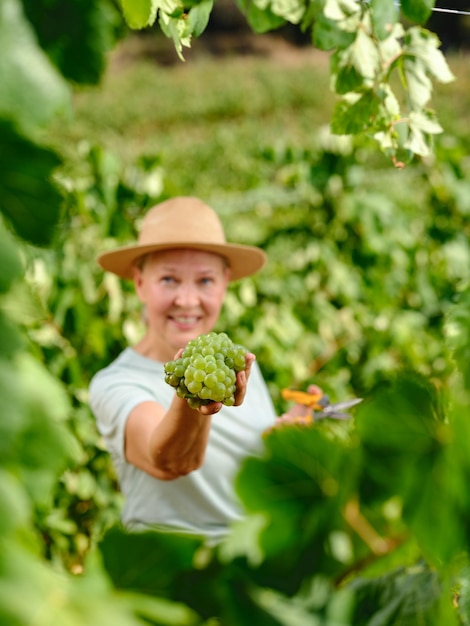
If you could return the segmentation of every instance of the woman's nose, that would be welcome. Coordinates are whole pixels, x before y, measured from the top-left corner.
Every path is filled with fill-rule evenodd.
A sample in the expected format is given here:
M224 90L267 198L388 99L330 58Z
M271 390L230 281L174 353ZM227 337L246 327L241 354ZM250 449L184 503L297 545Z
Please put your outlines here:
M199 297L197 289L194 285L188 284L180 284L177 291L175 299L175 303L179 306L185 307L196 306L199 302Z

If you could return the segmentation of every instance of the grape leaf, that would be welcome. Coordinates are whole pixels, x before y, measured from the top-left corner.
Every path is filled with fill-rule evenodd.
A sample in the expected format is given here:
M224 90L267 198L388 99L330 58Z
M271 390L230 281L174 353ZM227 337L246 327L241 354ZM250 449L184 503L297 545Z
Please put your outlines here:
M375 36L380 40L386 39L390 34L398 18L398 10L396 4L388 0L370 0L371 20Z
M69 112L71 103L69 87L49 60L45 53L37 44L34 32L22 13L22 6L20 0L2 0L0 7L0 117L12 118L23 129L29 132L35 130L37 126L44 126L59 112ZM6 149L2 147L2 155Z
M21 396L28 420L26 426L20 433L8 454L9 458L16 458L20 465L18 471L32 498L39 503L49 502L58 477L71 459L78 460L79 446L64 420L69 409L69 399L62 383L52 376L42 364L30 355L24 354L17 361L17 385L20 390L28 390Z
M237 4L246 15L249 24L254 32L260 34L274 30L285 24L285 19L273 13L269 7L263 9L258 7L252 0L237 0Z
M334 89L337 94L341 95L345 95L352 92L359 92L363 90L365 86L365 83L363 75L359 73L355 66L352 64L349 64L339 67L336 74L332 73L334 81ZM334 63L334 55L332 58L332 66Z
M453 481L452 450L449 446L449 427L446 420L442 396L432 384L419 374L409 371L398 374L388 385L377 389L371 398L358 409L356 419L357 431L361 440L363 451L363 479L360 486L361 500L364 505L397 497L403 505L402 517L430 558L447 560L451 558L462 549L463 527L459 518L455 513L461 496L454 494L449 487ZM435 506L436 499L441 503L439 507ZM413 465L413 473L408 470Z
M61 162L61 158L54 151L41 147L16 132L12 125L0 120L0 141L2 148L0 155L0 209L20 237L36 245L48 245L52 240L62 207L62 197L57 188L51 181L51 175Z
M165 597L173 583L173 579L183 571L191 570L193 566L193 560L195 552L201 544L201 539L190 536L184 536L167 533L158 533L150 530L137 533L131 533L118 526L114 526L108 530L100 543L99 548L102 555L104 564L115 586L119 589L130 589Z
M432 91L432 83L427 73L426 65L418 58L411 58L407 57L404 61L404 74L406 81L411 108L419 109L427 104L431 97Z
M441 592L441 582L437 573L429 568L424 563L408 569L404 568L399 568L375 579L359 578L352 582L349 586L355 593L356 600L352 622L356 626L415 626L419 624L439 624L435 620ZM379 611L375 612L371 619L371 607L380 607ZM444 621L440 623L456 624L453 618L451 622Z
M446 341L461 372L466 390L470 390L470 289L467 289L459 294L458 301L447 313L445 328L446 336Z
M380 71L380 60L377 46L375 44L370 36L361 29L360 28L354 41L351 46L351 61L360 74L372 84L375 76Z
M22 275L23 267L17 252L15 244L10 234L6 229L1 220L0 221L0 266L2 270L0 274L0 292L4 293L9 290L12 283Z
M438 134L442 132L442 128L437 119L432 111L411 111L406 122L406 126L408 134L403 143L403 147L418 155L425 156L429 155L431 151L433 142L433 135Z
M120 0L123 14L127 24L131 29L140 30L152 25L155 21L159 4L159 0Z
M273 14L278 16L290 23L295 24L300 22L305 12L305 3L301 0L253 0L254 4L261 10L265 11L267 7L271 10Z
M245 460L236 479L236 488L248 514L263 514L268 522L259 531L259 544L268 564L275 562L278 569L276 580L270 581L276 588L291 593L300 582L302 570L318 571L325 567L334 567L334 561L325 551L325 541L330 531L343 525L340 511L355 475L356 457L354 451L339 441L330 441L318 427L310 428L288 426L271 431L265 439L266 451L264 459L251 457ZM301 538L295 531L302 527ZM269 571L261 574L269 578Z
M202 0L201 2L190 9L188 17L189 29L193 36L198 37L203 33L207 26L213 6L213 0Z
M19 526L26 526L30 518L31 512L30 504L26 495L22 484L15 475L2 468L0 470L0 508L2 511L0 518L0 532L2 537L5 537L7 533L14 530Z
M379 114L380 105L379 101L374 91L368 90L359 98L351 102L345 99L337 102L334 108L331 120L331 129L334 134L358 134L368 130L372 118Z
M424 24L429 18L435 5L435 0L401 0L401 8L404 14L409 20L418 24Z
M321 13L315 21L313 29L313 43L319 49L328 51L337 48L346 48L352 44L356 36L356 32L350 32L345 30L339 26L337 21L330 19Z
M435 78L443 83L448 83L454 80L455 78L450 69L443 54L439 49L440 43L437 36L429 31L417 27L413 27L406 31L403 41L403 54L408 60L415 59L419 60L426 74Z
M116 6L108 0L90 0L86 3L81 0L23 0L26 15L34 27L40 44L50 59L60 70L64 77L75 82L85 84L96 84L103 74L106 64L106 54L112 47L122 31L122 18Z
M351 32L356 32L361 21L361 4L353 0L326 0L324 10L324 14L327 18L338 22L341 27L346 31Z
M169 14L163 11L159 11L158 16L158 20L160 27L165 35L173 40L175 48L180 60L184 61L183 50L183 46L190 47L191 43L191 34L189 27L188 20L184 19L182 14L175 13ZM176 8L173 5L172 8Z

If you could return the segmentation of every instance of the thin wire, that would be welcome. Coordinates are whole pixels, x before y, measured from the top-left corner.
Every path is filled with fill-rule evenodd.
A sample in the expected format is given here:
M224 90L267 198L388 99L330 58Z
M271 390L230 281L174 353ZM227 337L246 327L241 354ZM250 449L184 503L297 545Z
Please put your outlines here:
M433 7L431 10L434 12L449 13L447 14L464 15L468 16L470 15L470 11L463 11L456 9L447 8ZM399 7L400 7L400 2L397 0L395 0L395 4Z
M434 12L448 13L452 14L463 15L470 15L470 11L463 11L455 9L441 8L435 7L431 10Z

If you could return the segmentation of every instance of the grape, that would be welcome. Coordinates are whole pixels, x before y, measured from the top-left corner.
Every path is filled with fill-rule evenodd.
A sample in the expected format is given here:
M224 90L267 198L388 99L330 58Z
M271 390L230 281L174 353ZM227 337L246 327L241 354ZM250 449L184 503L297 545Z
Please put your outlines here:
M212 401L222 402L226 406L233 406L235 401L236 379L236 373L245 368L247 349L242 345L233 343L226 333L210 332L189 341L180 358L165 363L165 382L174 387L178 396L187 399L189 407L196 409Z

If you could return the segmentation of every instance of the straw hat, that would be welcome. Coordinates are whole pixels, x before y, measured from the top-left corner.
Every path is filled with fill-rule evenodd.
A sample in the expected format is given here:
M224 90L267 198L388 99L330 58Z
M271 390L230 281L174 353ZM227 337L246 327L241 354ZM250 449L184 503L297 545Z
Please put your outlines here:
M231 269L231 281L254 274L266 263L266 255L260 248L239 244L227 243L221 222L214 210L199 199L192 197L176 197L158 204L149 210L144 218L137 243L100 254L97 261L103 269L128 279L133 278L133 267L142 256L155 251L179 248L187 248L211 252L226 258Z

